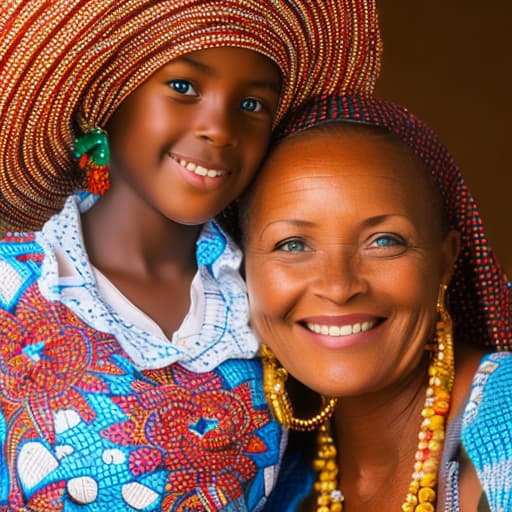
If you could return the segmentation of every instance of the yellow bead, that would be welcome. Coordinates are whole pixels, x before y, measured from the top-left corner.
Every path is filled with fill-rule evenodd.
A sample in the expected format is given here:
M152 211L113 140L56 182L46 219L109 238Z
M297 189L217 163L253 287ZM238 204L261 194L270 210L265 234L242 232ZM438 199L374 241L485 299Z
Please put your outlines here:
M318 477L321 482L331 481L333 478L332 472L324 470L320 472L319 477Z
M317 512L330 512L329 507L327 506L320 506L319 508L318 506Z
M420 503L434 503L436 496L436 495L435 491L431 488L424 487L426 488L421 488L418 493L418 498Z
M434 431L441 430L444 426L444 417L439 415L434 415L429 418L429 428Z
M441 443L439 441L435 440L430 440L428 443L428 448L432 451L440 451L441 447Z
M330 499L329 495L320 495L317 499L317 505L323 506L328 505L329 505L331 500Z
M414 480L410 483L409 490L409 492L416 495L420 487L419 482L420 481Z
M331 512L342 512L343 508L343 507L342 503L332 503L331 506Z
M326 469L332 471L338 471L338 467L336 462L333 460L328 460L326 463Z
M420 482L421 487L431 487L431 488L435 486L437 478L437 475L434 473L428 473L421 477Z
M438 468L438 461L434 460L428 460L423 463L422 471L425 473L436 473Z
M420 503L414 510L414 512L435 512L435 510L434 506L430 503Z
M418 500L415 494L409 493L408 493L404 502L412 505L416 505L418 502Z
M335 482L329 481L327 482L320 482L320 488L321 492L329 492L335 489L337 487L336 486Z
M313 463L313 467L316 472L320 471L324 468L325 464L325 461L321 459L315 459Z
M401 507L402 512L414 512L415 505L413 505L409 503L405 502L407 503L403 503Z
M444 430L436 430L436 431L432 433L432 440L443 441L445 437L445 435Z

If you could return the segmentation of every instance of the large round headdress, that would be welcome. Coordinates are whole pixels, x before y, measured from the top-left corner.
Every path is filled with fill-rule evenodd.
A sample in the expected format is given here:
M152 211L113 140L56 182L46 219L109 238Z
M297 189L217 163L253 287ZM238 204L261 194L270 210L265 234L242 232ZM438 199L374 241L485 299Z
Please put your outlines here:
M0 228L35 229L61 206L65 198L79 186L82 179L73 162L72 145L79 129L104 125L113 112L128 95L154 72L169 61L188 52L211 47L232 46L254 50L272 59L281 70L284 82L276 122L291 107L296 107L310 96L340 90L367 92L373 90L379 68L381 45L375 0L20 0L3 1L0 13Z

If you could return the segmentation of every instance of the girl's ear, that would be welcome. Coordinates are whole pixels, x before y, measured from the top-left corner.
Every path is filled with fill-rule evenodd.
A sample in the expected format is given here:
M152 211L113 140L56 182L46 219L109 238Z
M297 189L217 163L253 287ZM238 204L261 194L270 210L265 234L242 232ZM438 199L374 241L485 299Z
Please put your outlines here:
M459 231L455 230L449 230L442 243L441 251L442 251L441 283L449 284L453 274L455 263L459 255L461 247L461 236Z

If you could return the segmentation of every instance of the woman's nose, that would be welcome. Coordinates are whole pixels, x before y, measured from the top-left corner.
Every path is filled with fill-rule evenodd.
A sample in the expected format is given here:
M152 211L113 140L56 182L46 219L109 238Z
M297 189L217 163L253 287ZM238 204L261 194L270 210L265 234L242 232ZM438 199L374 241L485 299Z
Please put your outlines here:
M314 287L314 293L319 296L336 303L341 304L360 294L365 292L368 288L368 283L363 274L361 260L357 252L352 251L350 247L342 247L330 254L323 254L321 265L315 265L316 269L312 269L316 275Z

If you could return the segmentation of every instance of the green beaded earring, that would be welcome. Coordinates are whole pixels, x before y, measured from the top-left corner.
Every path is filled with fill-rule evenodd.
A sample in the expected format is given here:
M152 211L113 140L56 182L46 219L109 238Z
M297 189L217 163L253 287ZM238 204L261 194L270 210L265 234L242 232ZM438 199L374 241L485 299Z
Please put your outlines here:
M87 190L93 194L102 195L109 189L110 185L109 172L110 152L107 133L101 129L97 127L77 138L74 143L74 156L78 161L78 165L80 170L84 171L87 182Z

